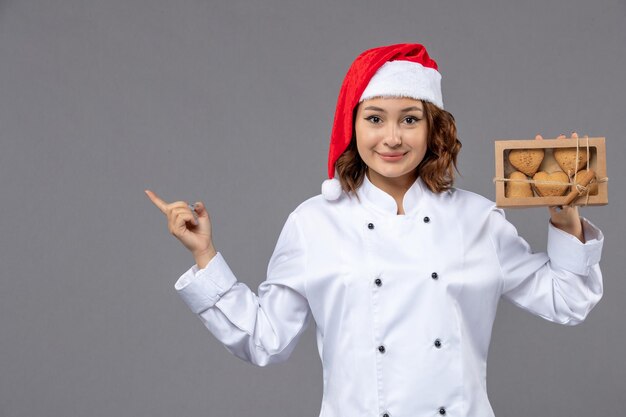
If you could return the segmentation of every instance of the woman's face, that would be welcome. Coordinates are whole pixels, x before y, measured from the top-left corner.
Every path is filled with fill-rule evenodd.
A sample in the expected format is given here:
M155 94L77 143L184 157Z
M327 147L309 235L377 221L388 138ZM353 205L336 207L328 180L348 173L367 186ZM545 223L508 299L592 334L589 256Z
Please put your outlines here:
M355 123L355 129L357 148L360 156L369 168L370 179L375 176L384 181L392 180L402 184L411 184L417 177L416 168L425 156L427 149L427 123L424 117L422 101L409 98L374 98L362 101L358 106Z

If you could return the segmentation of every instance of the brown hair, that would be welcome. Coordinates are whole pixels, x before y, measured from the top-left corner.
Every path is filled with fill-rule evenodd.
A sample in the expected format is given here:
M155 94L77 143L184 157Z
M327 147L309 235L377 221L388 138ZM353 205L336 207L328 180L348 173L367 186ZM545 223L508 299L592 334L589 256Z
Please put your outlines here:
M432 192L437 193L450 189L454 182L454 170L460 173L456 164L458 154L461 149L462 145L457 136L455 120L452 114L427 101L421 100L424 108L424 117L427 123L427 150L423 159L416 168L418 174ZM367 167L358 153L354 126L358 107L358 105L353 109L352 136L349 146L338 158L335 165L342 188L347 192L355 193L356 189L362 184Z

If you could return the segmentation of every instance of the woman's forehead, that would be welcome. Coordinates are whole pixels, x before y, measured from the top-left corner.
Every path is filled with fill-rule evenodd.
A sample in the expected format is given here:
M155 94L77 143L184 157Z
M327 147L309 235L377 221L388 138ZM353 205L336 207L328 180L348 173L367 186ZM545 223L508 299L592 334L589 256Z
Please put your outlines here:
M416 107L419 109L423 109L422 101L413 98L407 97L397 97L393 96L391 97L376 97L364 100L359 105L361 109L375 108L392 111L398 109L404 109L408 107Z

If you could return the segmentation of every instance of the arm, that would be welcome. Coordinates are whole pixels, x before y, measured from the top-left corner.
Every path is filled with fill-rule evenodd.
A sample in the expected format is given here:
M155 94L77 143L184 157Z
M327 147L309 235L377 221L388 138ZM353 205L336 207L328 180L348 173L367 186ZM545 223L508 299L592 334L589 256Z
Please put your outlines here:
M577 237L557 228L549 221L547 252L533 253L525 240L519 236L515 227L505 219L504 210L494 207L489 216L489 233L495 248L501 271L502 284L501 293L508 300L531 313L550 321L566 325L575 325L583 322L589 312L601 299L603 292L602 274L599 266L604 238L602 232L585 218L581 217L583 231L586 242L582 243Z
M257 296L243 281L239 283L219 251L209 260L205 268L199 268L196 263L180 277L175 285L175 289L193 312L198 315L207 329L234 355L256 365L261 366L286 360L294 349L302 333L307 327L311 317L305 290L306 252L302 235L296 221L297 215L291 212L281 232L267 269L267 279L259 285Z

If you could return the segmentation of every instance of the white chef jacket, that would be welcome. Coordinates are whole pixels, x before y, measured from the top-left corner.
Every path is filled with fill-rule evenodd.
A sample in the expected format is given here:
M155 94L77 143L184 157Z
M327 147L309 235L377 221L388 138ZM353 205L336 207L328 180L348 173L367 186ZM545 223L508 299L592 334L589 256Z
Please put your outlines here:
M394 198L370 182L366 175L357 193L361 201L344 193L337 201L327 201L321 194L304 201L288 216L267 267L267 278L258 286L258 295L236 278L219 251L202 270L195 264L175 282L175 289L212 334L235 356L259 366L287 360L312 317L316 323L317 346L323 366L323 395L320 417L410 417L442 415L465 417L494 417L486 389L486 366L489 343L498 302L502 296L532 314L560 324L575 325L583 321L603 295L603 282L599 264L604 239L601 230L581 216L586 243L548 223L547 252L534 253L494 202L478 194L458 188L436 194L419 177L403 196L404 215L398 215Z

